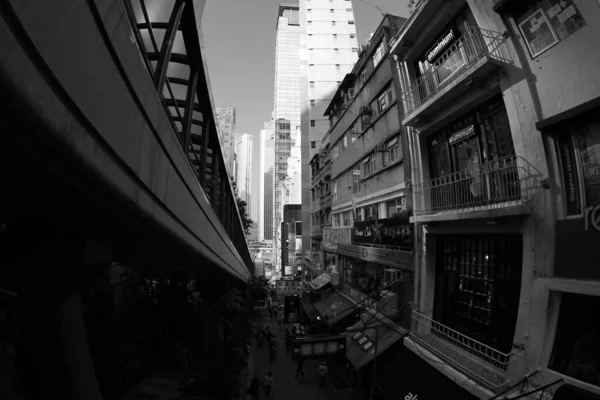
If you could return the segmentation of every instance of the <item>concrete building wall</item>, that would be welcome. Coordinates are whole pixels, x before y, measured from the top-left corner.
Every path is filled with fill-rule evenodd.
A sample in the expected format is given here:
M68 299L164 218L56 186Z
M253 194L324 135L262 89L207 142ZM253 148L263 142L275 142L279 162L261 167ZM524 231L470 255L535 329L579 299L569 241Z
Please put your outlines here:
M600 26L600 8L598 3L576 0L572 2L585 21L585 25L561 39L550 49L532 57L515 20L515 8L508 3L494 11L493 6L496 2L462 1L440 2L424 1L410 21L418 31L428 32L427 41L422 37L411 43L413 49L400 50L399 71L404 90L416 80L414 62L419 52L426 49L441 31L434 26L445 26L464 4L469 7L478 26L498 35L503 32L509 33L500 50L502 57L497 72L478 78L478 84L450 102L436 108L436 112L425 120L405 118L403 122L410 122L409 131L415 163L414 183L418 185L431 179L429 151L427 141L430 135L468 111L473 110L495 95L500 95L505 109L516 156L531 175L533 184L526 195L528 212L518 218L506 218L500 226L483 223L481 219L466 212L457 215L442 226L418 225L420 239L416 254L416 268L420 279L414 293L422 310L433 310L435 294L440 290L436 287L435 268L436 240L441 235L517 233L523 236L522 268L517 316L510 359L506 374L507 382L513 383L535 370L541 370L526 384L532 389L564 377L567 383L594 393L600 393L600 388L549 369L555 341L561 293L577 293L600 296L599 282L553 277L557 250L562 244L556 241L559 223L565 218L564 191L555 141L550 132L542 132L540 127L567 114L574 116L582 113L581 106L591 111L600 97L598 54L593 50ZM475 384L455 369L438 367L442 372L480 398L489 398L490 392L482 385ZM433 104L452 89L446 89L445 93L433 98L428 104ZM396 43L400 49L403 38L401 33ZM459 87L462 77L458 77L453 87ZM549 397L556 390L555 386L547 391ZM419 18L429 18L423 27ZM580 228L582 238L590 236Z

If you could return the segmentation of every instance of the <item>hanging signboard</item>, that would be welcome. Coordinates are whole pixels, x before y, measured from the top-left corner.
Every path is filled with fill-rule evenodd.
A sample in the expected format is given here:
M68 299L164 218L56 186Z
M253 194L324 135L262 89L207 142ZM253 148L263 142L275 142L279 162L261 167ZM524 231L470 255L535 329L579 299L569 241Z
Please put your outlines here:
M340 353L344 353L346 349L346 337L342 335L336 335L334 336L308 337L303 337L293 340L291 345L292 349L292 359L295 360L300 356L306 359L322 358L323 357Z
M298 294L297 293L298 289L298 282L294 280L278 280L276 283L276 294L281 296Z
M451 29L445 33L440 39L427 53L426 57L428 62L431 64L436 60L451 43L453 43L456 37L454 30Z
M402 223L402 220L390 219L381 219L379 220L360 221L354 223L354 235L353 240L354 244L376 244L394 246L412 246L414 239L414 225L409 223Z

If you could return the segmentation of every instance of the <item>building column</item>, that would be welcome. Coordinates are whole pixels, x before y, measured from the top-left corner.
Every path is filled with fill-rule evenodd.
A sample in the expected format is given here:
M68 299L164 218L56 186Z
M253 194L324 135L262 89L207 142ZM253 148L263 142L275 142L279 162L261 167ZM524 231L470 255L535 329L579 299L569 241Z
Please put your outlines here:
M102 400L88 345L87 334L83 318L83 307L78 288L81 274L84 264L84 241L51 240L32 250L32 254L23 266L19 296L23 306L23 313L21 325L21 342L18 350L27 382L22 382L25 388L34 390L37 398L56 398L90 400Z

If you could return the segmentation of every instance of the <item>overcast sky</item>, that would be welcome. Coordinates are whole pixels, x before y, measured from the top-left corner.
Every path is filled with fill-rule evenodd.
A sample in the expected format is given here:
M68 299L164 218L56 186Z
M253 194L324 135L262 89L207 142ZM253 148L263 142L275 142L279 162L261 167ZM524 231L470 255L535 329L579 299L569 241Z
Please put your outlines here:
M253 154L253 171L258 171L258 134L264 123L269 120L273 109L275 49L275 32L278 7L279 3L297 3L297 1L255 0L208 0L202 20L202 28L205 45L205 53L216 107L236 107L238 132L253 134L255 144ZM368 36L374 31L381 21L382 15L374 5L378 6L383 12L408 17L406 5L408 0L352 0L360 44L364 44ZM253 175L252 190L252 197L257 196L258 182ZM257 215L256 201L253 201L251 217L255 220Z

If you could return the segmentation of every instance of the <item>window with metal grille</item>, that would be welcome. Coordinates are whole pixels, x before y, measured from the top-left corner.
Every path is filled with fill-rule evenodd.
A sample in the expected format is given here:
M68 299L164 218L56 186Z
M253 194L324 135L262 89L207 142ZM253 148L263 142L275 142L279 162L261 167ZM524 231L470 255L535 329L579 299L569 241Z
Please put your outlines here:
M384 165L388 165L397 161L401 158L400 152L399 135L386 143L386 150L383 154L384 158Z
M358 162L353 168L352 173L352 178L353 182L352 183L353 193L358 193L360 190L360 180L361 176L360 165Z
M365 170L365 176L367 176L375 172L376 168L376 160L375 156L372 154L368 156L363 160L364 172Z
M448 327L498 350L507 353L511 350L519 303L521 278L523 242L522 236L518 234L510 235L438 235L436 242L438 253L436 257L436 293L434 301L434 318Z

